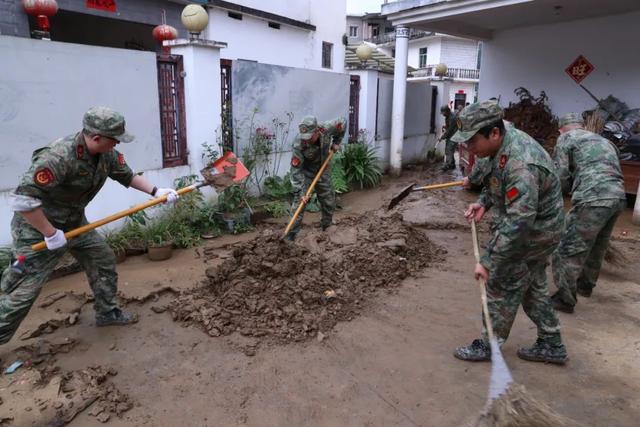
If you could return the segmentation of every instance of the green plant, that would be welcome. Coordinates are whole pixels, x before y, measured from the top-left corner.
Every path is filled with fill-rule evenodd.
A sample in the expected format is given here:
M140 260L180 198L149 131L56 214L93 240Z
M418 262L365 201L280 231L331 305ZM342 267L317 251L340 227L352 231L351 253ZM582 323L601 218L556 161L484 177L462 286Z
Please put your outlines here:
M342 162L343 160L343 156L342 152L339 152L334 155L331 166L331 177L334 188L336 193L339 194L345 193L349 191L349 187L347 179Z
M276 200L289 200L295 191L291 182L290 173L289 171L284 177L274 176L270 176L265 179L264 183L265 195L270 198Z
M219 152L211 145L206 142L202 142L202 157L206 162L206 163L210 164L216 161L219 157Z
M220 212L235 213L248 206L246 200L248 196L248 190L243 186L235 185L225 189L218 197L218 207Z
M346 178L349 183L358 185L361 189L365 187L372 187L378 185L382 175L382 171L379 165L375 148L364 143L353 143L345 146L342 151L342 158L341 162Z
M173 237L170 230L170 221L166 218L155 218L151 221L149 223L144 230L144 235L147 246L161 246L173 242Z
M107 243L110 247L116 254L125 252L129 245L127 239L127 237L123 232L111 230L106 232L104 236Z
M287 216L289 212L289 206L281 201L274 201L267 203L264 207L268 214L274 218L278 218Z
M253 225L241 223L236 223L234 226L233 234L241 234L247 232L253 231L254 229Z

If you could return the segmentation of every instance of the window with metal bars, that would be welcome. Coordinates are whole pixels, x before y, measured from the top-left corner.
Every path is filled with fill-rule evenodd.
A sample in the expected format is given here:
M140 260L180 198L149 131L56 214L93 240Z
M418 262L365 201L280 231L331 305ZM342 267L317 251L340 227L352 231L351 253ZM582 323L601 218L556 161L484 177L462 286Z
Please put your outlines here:
M333 43L323 42L322 45L322 67L325 68L331 69L332 67L332 55Z

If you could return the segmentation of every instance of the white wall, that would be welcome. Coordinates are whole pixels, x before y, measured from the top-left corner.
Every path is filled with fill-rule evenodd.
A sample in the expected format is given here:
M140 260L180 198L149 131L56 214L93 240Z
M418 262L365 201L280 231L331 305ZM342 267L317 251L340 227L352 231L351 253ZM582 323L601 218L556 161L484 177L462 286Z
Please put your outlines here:
M446 37L442 39L442 48L440 62L444 63L450 68L477 69L478 42L476 41L458 38Z
M442 62L441 57L442 37L430 37L428 38L412 40L409 42L408 55L408 65L415 68L419 68L419 54L420 48L427 47L427 65L433 65Z
M0 37L0 139L0 244L8 244L11 240L9 226L13 213L8 209L7 195L17 184L21 176L29 167L32 151L48 144L58 138L81 131L83 113L92 106L107 105L123 113L127 121L127 129L137 137L131 144L120 144L118 148L134 171L143 171L158 186L172 186L174 178L189 174L189 168L162 169L162 156L159 115L156 59L154 53L43 41L5 36ZM87 217L92 221L145 200L148 196L109 181L87 209Z
M515 100L514 89L522 85L537 96L542 89L549 95L552 112L557 115L593 108L596 103L563 71L579 54L583 54L596 68L582 83L601 99L612 93L631 107L640 107L640 58L638 47L640 36L640 11L628 14L549 25L537 26L497 32L492 40L483 43L482 72L480 82L480 99L500 96L502 105Z
M455 95L458 91L463 90L466 95L466 102L473 103L476 92L474 83L468 83L464 82L452 81L450 85L449 100L452 104L455 99Z
M228 42L228 47L222 51L221 56L226 59L238 59L253 60L262 63L301 68L306 68L338 72L344 72L344 48L342 41L346 26L346 0L336 0L329 2L319 2L311 0L280 0L267 2L254 0L233 1L241 5L277 14L293 19L310 23L316 26L316 32L282 24L280 29L269 28L267 20L244 14L242 21L228 17L228 11L213 7L209 8L209 25L203 34L206 39ZM322 69L322 41L333 43L332 69Z

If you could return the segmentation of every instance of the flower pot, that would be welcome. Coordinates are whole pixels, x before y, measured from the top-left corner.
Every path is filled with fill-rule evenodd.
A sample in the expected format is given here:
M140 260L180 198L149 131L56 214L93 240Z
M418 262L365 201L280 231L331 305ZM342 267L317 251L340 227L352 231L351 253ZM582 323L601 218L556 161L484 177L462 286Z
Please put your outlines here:
M160 261L165 260L171 258L173 249L173 242L170 242L163 245L148 246L147 257L152 261Z
M231 213L225 212L221 214L217 214L216 217L222 222L223 222L228 232L233 233L236 225L249 225L251 222L251 212L249 208L245 208L238 212Z

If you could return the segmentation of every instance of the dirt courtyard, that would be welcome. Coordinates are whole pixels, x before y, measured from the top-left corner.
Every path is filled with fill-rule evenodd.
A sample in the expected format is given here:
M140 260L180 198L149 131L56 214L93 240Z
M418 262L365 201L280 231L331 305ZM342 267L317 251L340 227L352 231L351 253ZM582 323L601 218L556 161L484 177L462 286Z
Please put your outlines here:
M285 220L261 224L255 232L209 240L196 249L178 251L168 262L150 262L144 256L132 257L118 265L120 294L128 309L140 314L140 322L130 327L96 328L88 284L82 272L49 282L12 341L0 349L2 372L18 358L26 363L10 375L0 374L0 426L47 425L98 426L269 426L463 426L477 415L487 399L490 364L463 362L452 357L453 349L478 337L481 325L479 290L472 276L474 264L470 230L461 213L477 196L460 188L412 194L392 212L385 212L389 200L410 182L438 183L460 178L456 175L414 170L373 190L348 193L341 200L343 206L327 238L318 230L319 214L306 214L304 231L295 246L280 248L272 238L284 229ZM631 262L626 268L605 265L592 298L580 299L575 314L559 314L570 359L565 367L526 362L516 357L516 348L534 343L536 329L521 309L503 352L515 379L552 408L586 426L638 426L640 415L640 268L636 260L640 249L639 229L629 224L630 208L619 221L613 236L616 244ZM486 218L480 230L486 238Z

